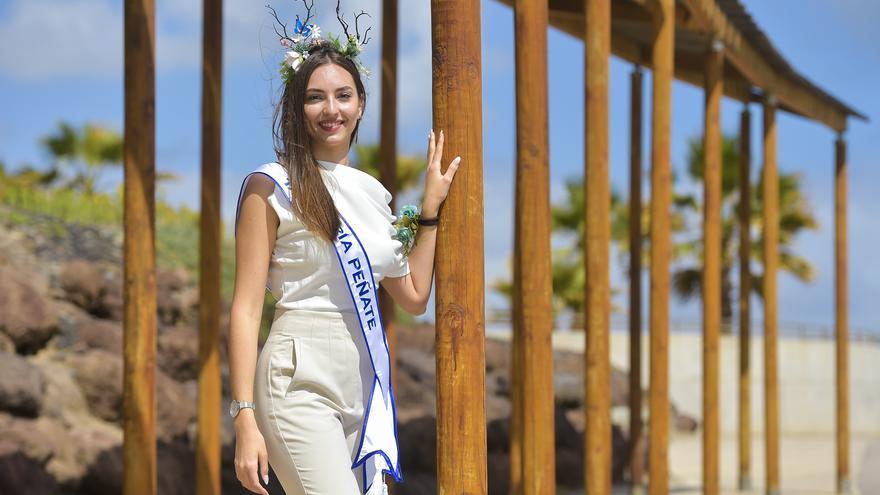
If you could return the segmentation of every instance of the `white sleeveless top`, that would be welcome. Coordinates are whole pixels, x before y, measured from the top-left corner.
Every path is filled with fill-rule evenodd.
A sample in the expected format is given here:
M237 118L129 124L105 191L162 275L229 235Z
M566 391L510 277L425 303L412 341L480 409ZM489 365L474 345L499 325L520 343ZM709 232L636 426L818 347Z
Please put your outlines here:
M282 185L276 183L275 190L268 200L280 220L270 262L267 287L277 301L275 307L286 310L299 309L318 311L355 312L354 306L339 263L334 245L322 239L307 229L302 221L293 212ZM408 259L403 253L402 243L392 237L397 232L393 224L395 218L389 206L392 196L380 182L368 174L350 166L319 160L324 181L338 211L349 223L364 246L377 284L386 277L402 277L409 273ZM283 166L274 162L266 165L284 171ZM247 177L241 190L246 187ZM283 171L280 176L287 177Z

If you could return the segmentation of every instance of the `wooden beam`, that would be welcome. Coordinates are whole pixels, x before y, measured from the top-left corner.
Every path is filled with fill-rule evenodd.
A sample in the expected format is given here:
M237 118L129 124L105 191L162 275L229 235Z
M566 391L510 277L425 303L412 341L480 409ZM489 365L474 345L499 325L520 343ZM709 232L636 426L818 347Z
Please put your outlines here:
M776 101L771 97L763 104L763 118L764 122L763 219L764 226L763 247L764 272L763 279L764 312L765 410L765 435L766 491L768 495L776 495L780 494L779 475L779 414L777 358L777 284L779 221L778 176L776 160L777 141L776 118Z
M651 210L650 363L650 381L649 390L650 412L649 447L649 494L654 495L665 495L668 491L668 450L669 410L668 359L670 261L671 249L669 216L670 212L672 179L670 161L672 80L674 68L675 0L657 0L652 48L652 66L654 70L652 81L652 130Z
M719 37L727 48L726 54L727 62L748 82L731 86L731 78L725 78L725 95L746 102L750 101L750 87L755 86L760 88L766 93L771 93L778 99L780 108L819 122L837 131L845 129L848 112L819 94L813 88L780 72L755 49L727 18L715 0L680 0L684 7L676 9L675 22L679 29ZM582 40L583 8L581 0L551 0L550 5L550 25ZM636 2L613 2L613 21L634 21L645 20L643 10L650 12L656 10L652 0L640 0ZM621 46L619 33L613 32L612 53L633 63L650 66L650 63L633 58L631 46ZM703 83L699 74L689 74L676 67L675 77L699 87ZM498 0L510 6L513 0Z
M841 134L835 144L835 295L836 359L836 447L837 469L837 493L849 493L850 487L849 456L849 401L848 356L848 295L847 282L848 278L847 259L847 186L846 178L847 164L846 142Z
M157 491L155 385L156 327L155 214L155 0L124 0L124 137L123 154L124 176L124 214L123 357L124 363L122 403L123 419L123 494L155 495Z
M519 443L519 455L510 457L512 464L518 456L521 466L512 466L512 473L517 472L519 479L512 478L511 493L534 495L555 494L555 448L552 333L553 327L552 304L548 105L547 42L547 3L528 0L517 0L515 4L516 56L516 120L517 160L514 247L514 361L516 370L514 386L518 396L515 402L518 433L514 434Z
M832 104L801 83L780 72L771 65L729 20L715 0L680 0L700 23L724 43L727 61L741 73L751 83L777 99L778 104L792 112L822 123L834 130L841 131L846 127L847 112Z
M449 157L461 156L461 165L442 208L442 221L437 232L435 293L437 381L437 477L439 493L458 494L465 493L478 495L487 493L487 459L485 401L485 333L483 211L481 44L480 0L431 0L432 31L433 115L434 129L445 131L444 167L450 162Z
M223 13L221 0L204 0L203 7L202 121L202 140L199 279L199 363L196 474L196 494L201 495L221 495L221 447L220 438L221 382L220 358L221 268L221 199L222 65L222 27Z
M653 68L650 50L638 41L631 38L617 29L612 29L612 54L628 62L649 68ZM678 50L675 56L674 78L702 89L704 83L703 74L704 56ZM565 11L550 11L550 25L578 39L583 39L583 14ZM752 100L751 85L745 82L735 73L728 71L725 75L723 87L724 95L738 101L747 102ZM617 27L619 23L616 19L612 26ZM651 29L650 25L645 25L643 29ZM500 0L506 4L507 0Z
M610 299L609 259L610 239L610 188L608 170L608 129L609 125L608 94L609 63L611 39L611 11L610 0L585 0L585 109L586 113L585 138L586 151L585 170L585 230L584 255L586 275L585 306L585 343L585 493L590 495L609 494L611 489L611 407L609 333Z
M397 143L396 139L397 125L397 66L398 0L383 0L382 8L381 89L379 169L381 182L392 195L390 205L391 211L397 213L396 196L398 192L397 175ZM395 303L383 287L380 291L380 311L389 349L392 375L392 389L396 384L396 356L397 358ZM389 489L393 490L395 485L388 483Z
M722 174L722 155L720 118L724 57L722 46L715 41L706 55L705 73L704 143L703 181L704 185L703 252L704 261L702 276L703 330L703 494L717 495L719 491L719 347L721 316L722 239L721 226Z
M740 192L738 213L739 217L739 271L740 275L739 300L739 415L739 469L738 483L740 491L748 491L752 489L751 472L751 416L750 345L751 323L750 301L751 291L751 181L751 119L748 105L744 105L740 119L739 148L739 180Z
M642 383L641 340L642 316L641 309L642 245L643 241L642 228L642 140L643 74L641 68L636 66L631 75L630 150L629 239L630 255L629 278L629 322L630 344L629 397L629 425L630 447L628 454L628 462L630 469L630 483L640 489L643 481L643 463L644 445L642 441Z

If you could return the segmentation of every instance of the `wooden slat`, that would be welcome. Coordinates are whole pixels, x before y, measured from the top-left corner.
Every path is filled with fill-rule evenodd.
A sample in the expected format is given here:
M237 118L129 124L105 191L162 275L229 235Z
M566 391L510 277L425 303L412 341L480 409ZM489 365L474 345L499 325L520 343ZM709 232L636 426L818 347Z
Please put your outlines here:
M585 138L586 153L585 170L585 224L584 255L586 275L585 306L585 416L585 493L590 495L609 494L611 489L611 409L609 338L610 294L609 250L610 246L610 189L608 167L608 138L609 116L608 87L611 21L610 0L585 0L585 109L586 113Z
M720 117L720 109L724 55L720 46L713 44L706 56L705 72L704 141L704 161L703 165L704 187L703 250L704 258L702 276L703 329L703 492L707 495L717 495L719 491L719 429L720 425L719 410L719 347L721 316L722 241L721 224L722 178L722 157Z
M751 490L751 378L750 357L751 315L750 308L751 286L751 190L751 118L748 106L744 106L740 119L739 148L740 159L739 164L739 182L740 190L738 214L739 218L739 271L740 275L739 302L739 419L738 426L739 442L739 459L738 480L739 488L744 491Z
M396 199L398 190L397 179L397 142L396 137L397 125L397 68L398 0L382 0L381 91L379 169L381 182L392 195L389 205L393 213L397 214ZM392 388L396 390L397 378L396 368L397 356L395 303L383 286L380 291L379 302L383 325L389 349L392 379ZM393 493L396 487L391 481L392 477L387 476L389 492Z
M433 63L433 129L445 131L444 170L452 157L461 156L461 164L442 209L442 220L437 231L435 294L437 381L437 467L438 494L487 494L487 457L485 403L485 333L483 211L481 40L480 0L431 0Z
M221 409L220 334L221 292L221 248L222 238L220 212L221 184L222 68L222 0L205 0L203 14L202 113L201 119L202 139L199 281L199 369L198 422L196 466L196 494L201 495L221 495L221 466L220 417L218 413Z
M634 487L641 487L643 479L643 466L644 444L642 440L642 381L641 342L642 314L641 310L642 246L643 241L642 228L642 142L643 72L637 65L631 75L630 150L629 239L630 253L629 278L629 322L630 344L629 397L630 416L629 420L630 450L628 454L628 462L630 470L630 481Z
M837 484L838 493L849 493L850 483L849 454L849 398L848 347L848 297L847 282L848 278L847 257L847 184L846 180L847 164L846 142L841 135L835 143L835 315L836 341L836 436Z
M764 341L765 429L766 492L770 495L779 494L779 416L777 351L777 323L778 319L777 300L778 245L779 227L779 217L778 176L776 158L777 143L776 116L776 103L772 98L764 103L763 110L764 123L763 216L764 229L763 250L764 271L763 282L764 310Z
M155 495L157 491L155 387L156 325L155 216L155 8L153 0L125 0L124 5L124 200L123 371L122 410L123 414L122 489L125 495Z
M650 406L649 441L649 494L654 495L665 495L669 489L668 466L669 400L668 369L669 363L669 297L671 248L669 215L670 211L672 178L670 161L672 84L674 65L674 38L675 0L657 0L657 7L652 54L652 66L654 70L652 81L651 159L652 163L651 178L650 337L650 373L649 398Z
M514 353L515 425L518 431L512 432L511 469L511 493L534 495L555 493L555 448L552 335L553 324L552 305L548 106L547 41L547 3L528 0L517 0L515 5L516 53L516 122L517 158L514 248ZM520 452L513 452L515 444ZM519 459L520 466L513 465Z

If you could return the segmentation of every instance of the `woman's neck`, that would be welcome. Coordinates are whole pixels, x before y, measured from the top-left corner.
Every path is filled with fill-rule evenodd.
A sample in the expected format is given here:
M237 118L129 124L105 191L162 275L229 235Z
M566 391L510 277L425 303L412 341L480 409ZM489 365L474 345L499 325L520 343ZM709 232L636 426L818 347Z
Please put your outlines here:
M348 165L348 155L349 149L348 147L342 148L332 148L328 149L324 148L318 148L313 146L312 152L315 159L344 165Z

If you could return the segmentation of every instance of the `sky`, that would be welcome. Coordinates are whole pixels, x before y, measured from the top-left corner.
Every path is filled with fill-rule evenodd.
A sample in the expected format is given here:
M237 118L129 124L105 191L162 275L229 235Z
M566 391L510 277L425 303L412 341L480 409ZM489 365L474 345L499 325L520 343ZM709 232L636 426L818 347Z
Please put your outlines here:
M121 0L4 0L0 7L0 159L13 169L26 163L45 168L50 160L38 141L64 120L78 126L92 121L123 131L123 29ZM849 162L849 317L851 331L880 333L880 313L873 311L873 296L880 294L880 270L872 258L880 241L875 213L880 210L880 201L874 191L880 184L880 101L875 91L880 85L880 3L873 0L780 0L772 2L743 0L748 11L787 60L807 78L869 117L870 121L851 120L847 134ZM224 28L222 182L223 219L230 233L240 182L249 171L272 159L271 116L279 85L277 66L283 56L263 1L226 0ZM505 308L505 300L487 288L493 280L511 277L515 144L514 31L512 10L494 0L481 0L485 221L486 310ZM200 171L200 103L201 3L196 0L156 1L157 52L156 119L157 170L176 173L180 180L162 185L159 194L169 202L197 209ZM834 321L833 176L835 133L822 125L782 112L778 114L778 160L780 172L801 172L805 192L820 226L797 237L793 249L813 262L818 276L808 284L779 273L779 317L781 328L831 329ZM564 181L583 175L583 47L581 41L551 28L548 37L551 200L564 201ZM431 78L430 1L400 0L398 124L398 152L418 156L426 153L425 137L431 126ZM610 67L610 169L612 188L624 194L628 189L629 75L633 66L612 56ZM672 163L677 174L684 174L687 140L703 132L703 93L699 88L677 81L673 87ZM372 38L361 59L376 75L381 48L381 3L377 0L347 0L344 10L371 12ZM381 98L377 75L366 81L368 100L359 142L378 142ZM698 299L687 302L671 299L673 328L697 325L701 312ZM618 256L612 253L611 276L615 306L626 308L626 282ZM741 103L725 99L722 104L722 129L730 134L738 131ZM337 29L333 2L317 0L317 21L327 32ZM752 104L753 174L760 170L760 109ZM644 115L644 196L648 198L649 119ZM121 169L103 174L102 183L108 190L121 181ZM274 3L283 17L302 12L288 0ZM650 109L650 71L645 72L645 109ZM612 316L613 328L625 328L625 316L622 312ZM756 320L761 318L760 303L753 301ZM398 204L414 199L403 195Z

